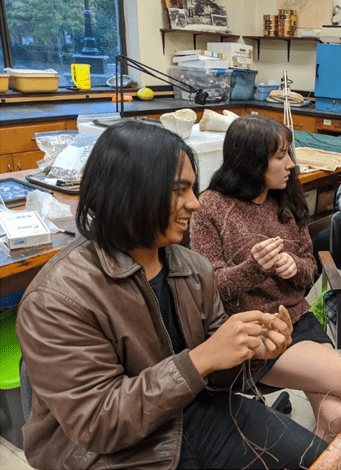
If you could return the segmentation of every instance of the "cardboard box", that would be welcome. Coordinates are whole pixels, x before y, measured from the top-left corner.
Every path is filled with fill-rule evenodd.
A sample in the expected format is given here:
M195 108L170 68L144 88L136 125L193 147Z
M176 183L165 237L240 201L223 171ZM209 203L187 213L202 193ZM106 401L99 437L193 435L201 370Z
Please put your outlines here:
M235 68L252 69L253 63L253 46L243 44L239 43L225 42L207 42L207 49L211 51L219 52L223 53L223 58L229 61L231 68Z
M51 233L39 215L36 211L7 211L0 214L0 228L6 233L6 244L11 249L20 248L24 248L32 246L36 246L44 244L51 243Z
M323 213L323 212L332 210L334 206L335 192L336 191L332 189L327 191L319 192L317 195L316 210L316 214L318 214Z

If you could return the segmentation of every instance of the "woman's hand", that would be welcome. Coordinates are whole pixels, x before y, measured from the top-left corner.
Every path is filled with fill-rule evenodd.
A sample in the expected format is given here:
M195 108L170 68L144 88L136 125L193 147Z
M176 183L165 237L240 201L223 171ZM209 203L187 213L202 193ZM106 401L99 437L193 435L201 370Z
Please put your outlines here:
M266 314L270 320L270 328L264 328L261 336L262 342L260 346L255 351L254 359L272 359L283 353L292 342L291 335L293 328L289 314L286 308L282 304L279 308L279 312L274 314Z
M280 253L277 260L275 264L275 269L278 276L284 279L289 279L296 275L297 271L297 266L294 260L288 253L285 252L281 252L283 253Z
M262 242L255 245L253 247L251 250L252 255L259 265L265 270L271 269L276 263L279 258L279 254L283 247L283 240L279 237L268 239Z

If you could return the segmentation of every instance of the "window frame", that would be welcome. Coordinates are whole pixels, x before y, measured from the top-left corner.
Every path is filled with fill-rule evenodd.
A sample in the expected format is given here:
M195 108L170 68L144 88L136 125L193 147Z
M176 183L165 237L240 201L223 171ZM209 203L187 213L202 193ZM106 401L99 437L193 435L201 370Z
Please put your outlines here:
M7 18L6 13L5 0L0 0L0 36L3 54L4 67L8 67L13 68L13 61L10 44L10 31L9 33ZM119 29L119 39L121 47L121 54L127 55L126 27L125 29L124 3L124 0L117 0L118 21ZM127 68L126 64L121 64L123 73L127 73ZM64 87L60 87L54 95L58 95L60 91L64 90ZM96 89L91 90L92 94L96 94ZM103 87L97 87L100 89L106 88L104 84ZM77 92L71 92L71 94L80 94ZM68 91L69 96L71 91Z

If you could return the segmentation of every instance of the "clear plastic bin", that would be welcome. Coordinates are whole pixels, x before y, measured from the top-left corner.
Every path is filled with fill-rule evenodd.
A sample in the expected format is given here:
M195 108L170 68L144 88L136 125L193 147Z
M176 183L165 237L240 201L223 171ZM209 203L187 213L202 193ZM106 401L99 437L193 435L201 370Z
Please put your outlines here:
M171 76L180 81L192 86L196 90L202 89L204 91L208 93L207 103L218 103L222 102L227 103L230 99L230 91L232 71L231 69L201 69L177 66L172 66L170 72ZM174 84L173 89L175 98L194 101L195 97L195 93L191 93L180 89Z
M258 74L258 70L233 69L231 81L231 85L230 100L249 100L253 99L254 93L256 75Z

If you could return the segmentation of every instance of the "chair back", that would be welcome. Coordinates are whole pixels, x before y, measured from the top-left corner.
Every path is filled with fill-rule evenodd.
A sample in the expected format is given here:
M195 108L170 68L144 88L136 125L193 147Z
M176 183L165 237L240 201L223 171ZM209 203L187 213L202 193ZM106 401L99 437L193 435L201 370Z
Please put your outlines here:
M28 420L30 415L32 404L32 390L27 370L26 364L21 356L19 367L20 371L20 383L21 381L20 390L22 404L22 408L25 421L26 423Z
M341 269L341 215L340 211L333 214L331 219L330 230L330 251L332 255L334 261L338 269Z

